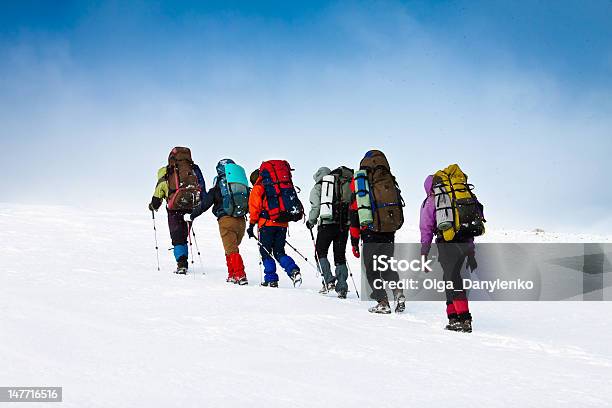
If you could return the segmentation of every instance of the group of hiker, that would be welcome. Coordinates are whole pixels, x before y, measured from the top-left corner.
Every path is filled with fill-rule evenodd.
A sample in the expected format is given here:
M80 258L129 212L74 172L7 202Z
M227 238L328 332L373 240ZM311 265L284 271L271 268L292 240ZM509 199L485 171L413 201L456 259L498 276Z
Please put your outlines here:
M302 283L300 267L285 251L288 223L305 220L314 243L316 267L322 278L321 294L336 291L338 298L345 299L349 290L347 280L350 272L346 257L346 247L350 239L353 256L362 259L365 275L372 292L370 297L378 303L368 310L373 313L390 314L392 310L386 290L374 284L376 280L399 281L399 272L389 269L384 272L376 271L373 265L375 255L393 256L394 235L404 223L402 194L385 155L380 150L369 150L361 160L357 171L343 165L333 170L323 166L314 173L314 185L309 195L310 209L306 214L292 180L292 167L284 160L266 160L247 177L244 168L229 159L219 160L212 188L207 191L201 169L193 162L189 148L176 146L169 154L167 165L159 169L157 183L149 208L153 212L158 210L165 200L167 204L168 222L178 274L186 274L188 269L188 243L191 238L193 220L211 208L218 221L219 230L225 253L228 273L227 282L247 286L248 280L239 248L245 234L258 242L263 268L262 287L278 287L277 262L296 287ZM472 319L460 273L465 262L472 271L476 268L474 237L484 233L483 208L472 191L473 186L467 183L467 177L456 164L427 177L425 181L426 196L420 213L421 255L427 258L434 236L439 249L439 258L444 274L444 280L453 282L453 289L446 291L447 330L472 332ZM406 299L402 289L393 289L396 314L404 312ZM329 259L330 245L332 249L334 270ZM316 240L313 232L316 227Z

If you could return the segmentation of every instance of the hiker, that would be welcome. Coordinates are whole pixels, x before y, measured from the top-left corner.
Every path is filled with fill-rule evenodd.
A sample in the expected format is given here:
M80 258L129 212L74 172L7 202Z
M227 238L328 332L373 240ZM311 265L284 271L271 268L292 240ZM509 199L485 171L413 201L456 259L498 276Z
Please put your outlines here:
M299 200L291 179L291 169L287 161L271 160L262 163L259 169L253 172L250 177L253 187L249 199L249 226L247 230L249 238L254 238L258 240L264 271L264 280L261 286L278 287L278 278L275 259L291 279L295 287L301 285L302 279L300 269L292 258L285 253L286 238L289 221L297 221L303 218L303 207ZM255 235L254 229L256 224L258 228L258 239Z
M445 169L426 177L424 187L427 196L421 207L420 214L421 255L428 257L433 239L435 235L438 251L438 259L443 270L443 279L447 282L452 282L452 288L446 288L446 313L449 321L445 329L453 331L466 332L472 332L472 316L470 312L466 291L464 290L461 271L465 262L468 270L473 272L478 266L475 257L474 237L484 233L484 224L483 207L472 192L473 186L467 183L467 177L457 165L451 165ZM455 200L462 200L462 209L461 213L456 210Z
M378 150L372 150L367 152L361 161L359 170L355 172L351 188L354 195L350 209L350 234L352 250L355 257L360 258L359 241L363 241L363 264L368 282L372 290L371 298L378 303L369 309L370 313L390 314L391 310L386 290L380 287L380 282L399 282L399 274L389 268L386 272L374 271L374 255L385 255L392 257L394 252L395 232L401 228L404 222L403 211L404 203L397 183L390 170L389 164L384 154ZM405 297L401 289L394 289L393 293L396 304L395 313L402 313L405 309Z
M159 169L157 175L158 179L152 199L148 206L150 211L157 211L165 199L167 203L168 224L177 266L175 273L180 274L186 274L188 269L188 237L190 233L190 225L184 220L184 216L198 206L201 200L201 195L205 190L205 184L203 176L198 166L193 162L190 149L186 147L174 147L170 153L168 159L168 165Z
M248 201L249 191L247 178L243 168L230 159L224 159L219 161L216 167L217 175L214 181L214 185L201 201L200 205L191 213L185 215L185 221L193 221L200 215L212 207L213 214L217 217L220 234L225 253L228 272L227 282L247 286L248 282L242 257L239 252L239 246L244 236L246 227L246 214L248 210Z
M306 225L311 231L317 225L317 233L315 249L318 266L323 277L323 287L319 293L327 293L335 288L338 298L345 299L348 291L348 270L346 262L346 247L348 239L350 222L349 217L349 208L351 201L351 182L353 174L353 170L343 166L333 171L326 167L321 167L313 176L315 184L310 193L310 201L311 207ZM329 248L332 243L335 269L335 277L332 273L330 263L327 257Z

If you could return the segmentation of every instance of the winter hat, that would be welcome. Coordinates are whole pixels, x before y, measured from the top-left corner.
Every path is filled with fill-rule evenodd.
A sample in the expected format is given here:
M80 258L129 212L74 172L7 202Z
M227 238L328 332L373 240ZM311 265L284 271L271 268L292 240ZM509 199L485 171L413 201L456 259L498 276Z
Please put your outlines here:
M259 169L255 169L250 175L250 181L253 187L259 178L260 174Z

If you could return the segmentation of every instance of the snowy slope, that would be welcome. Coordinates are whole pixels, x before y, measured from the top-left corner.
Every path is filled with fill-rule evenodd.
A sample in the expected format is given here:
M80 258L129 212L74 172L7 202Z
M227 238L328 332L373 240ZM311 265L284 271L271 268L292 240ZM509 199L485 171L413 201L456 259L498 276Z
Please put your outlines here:
M163 210L158 216L158 234L163 272L156 271L151 217L146 214L88 212L67 208L0 204L0 385L64 386L64 407L187 407L220 406L310 407L429 406L451 406L608 407L612 398L612 329L609 324L610 302L500 303L479 302L473 305L475 332L471 335L444 332L443 305L436 303L410 303L405 315L375 316L367 313L368 302L358 302L353 291L346 302L316 294L318 282L313 271L302 262L305 284L294 290L284 275L279 290L258 287L259 275L256 245L251 241L242 246L251 286L238 287L224 283L224 260L215 220L207 213L195 225L206 276L196 262L195 274L183 277L170 274L173 264ZM489 231L486 241L611 241L603 237ZM301 225L291 230L290 241L306 254L312 254L312 243ZM405 241L416 241L416 227L406 227L400 238ZM358 263L351 261L355 279L359 280Z

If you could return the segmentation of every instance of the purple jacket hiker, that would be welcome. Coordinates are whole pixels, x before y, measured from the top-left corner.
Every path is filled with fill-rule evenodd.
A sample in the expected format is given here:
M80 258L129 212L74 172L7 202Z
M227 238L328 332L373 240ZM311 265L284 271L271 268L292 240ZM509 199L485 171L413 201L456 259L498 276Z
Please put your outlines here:
M437 230L435 199L432 187L433 183L433 174L426 177L424 183L424 187L427 197L423 203L420 212L420 219L421 249L421 255L428 255L430 250L433 238L436 234ZM469 238L466 242L473 244L473 238Z

